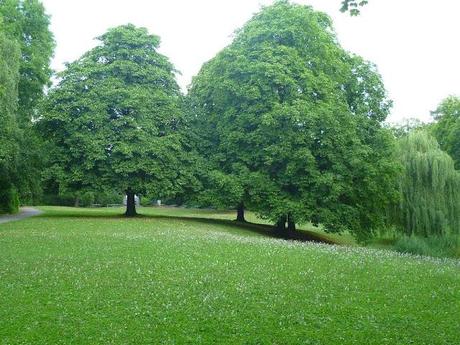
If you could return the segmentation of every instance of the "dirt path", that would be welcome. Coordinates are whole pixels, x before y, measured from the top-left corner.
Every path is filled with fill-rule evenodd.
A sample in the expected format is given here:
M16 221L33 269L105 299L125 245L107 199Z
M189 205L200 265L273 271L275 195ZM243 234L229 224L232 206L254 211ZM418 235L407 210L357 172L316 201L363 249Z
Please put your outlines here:
M3 223L20 220L26 218L37 215L42 213L43 212L39 210L31 207L22 207L21 206L19 214L10 215L6 215L0 216L0 224Z

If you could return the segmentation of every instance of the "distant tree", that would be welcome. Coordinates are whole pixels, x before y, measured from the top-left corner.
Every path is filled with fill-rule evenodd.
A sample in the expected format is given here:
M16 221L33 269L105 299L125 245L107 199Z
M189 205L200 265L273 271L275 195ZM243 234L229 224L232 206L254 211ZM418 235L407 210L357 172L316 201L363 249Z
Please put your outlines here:
M441 150L436 140L425 131L413 131L399 140L398 150L399 158L403 167L403 172L400 178L400 201L395 210L395 219L401 230L407 235L432 236L441 236L451 233L460 234L460 173L454 169L454 163L451 157Z
M59 74L59 84L51 89L43 108L39 126L43 133L54 145L52 164L47 173L48 177L57 181L61 192L80 191L118 190L127 194L127 217L136 215L134 195L138 193L152 195L159 197L173 195L191 183L186 168L188 157L184 150L185 144L178 129L181 125L181 96L174 74L175 70L166 57L158 53L159 37L148 34L147 30L129 24L111 29L99 38L101 43L74 62L67 65L66 70Z
M416 118L409 118L404 120L397 123L387 125L390 130L392 131L395 136L395 137L400 138L409 134L414 131L420 130L424 130L430 127L430 125Z
M329 17L306 6L294 5L286 1L279 1L256 15L238 32L232 44L207 63L193 80L189 95L195 128L200 135L200 149L203 156L208 157L211 165L222 173L220 181L231 178L236 193L221 193L222 197L230 195L227 201L235 207L245 205L260 215L277 223L283 232L286 222L292 231L296 224L309 221L323 224L328 231L350 230L358 236L364 237L383 224L385 219L381 209L395 197L395 178L396 167L392 157L393 141L391 134L381 126L391 105L375 66L344 51L338 44Z
M451 96L442 101L436 110L432 113L436 122L433 126L432 132L438 141L441 148L449 154L454 160L456 169L460 170L460 97Z

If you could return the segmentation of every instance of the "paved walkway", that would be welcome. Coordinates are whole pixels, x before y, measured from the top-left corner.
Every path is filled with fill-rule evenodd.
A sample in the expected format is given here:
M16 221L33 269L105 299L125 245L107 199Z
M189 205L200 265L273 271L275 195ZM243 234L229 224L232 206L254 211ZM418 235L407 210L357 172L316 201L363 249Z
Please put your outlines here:
M10 215L6 215L0 216L0 224L23 219L26 218L37 215L42 213L43 212L39 210L31 207L22 207L21 206L20 211L18 214Z

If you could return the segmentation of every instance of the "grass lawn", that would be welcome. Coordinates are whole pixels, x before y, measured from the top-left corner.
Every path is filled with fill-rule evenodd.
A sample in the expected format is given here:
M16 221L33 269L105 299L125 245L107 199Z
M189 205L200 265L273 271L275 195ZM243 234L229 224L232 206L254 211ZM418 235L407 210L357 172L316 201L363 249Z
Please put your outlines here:
M274 239L224 220L234 218L233 213L179 209L140 209L146 216L134 219L120 218L121 209L80 209L43 207L44 215L16 222L0 224L0 344L333 344L460 344L460 261L404 256L393 252L355 247L304 243Z

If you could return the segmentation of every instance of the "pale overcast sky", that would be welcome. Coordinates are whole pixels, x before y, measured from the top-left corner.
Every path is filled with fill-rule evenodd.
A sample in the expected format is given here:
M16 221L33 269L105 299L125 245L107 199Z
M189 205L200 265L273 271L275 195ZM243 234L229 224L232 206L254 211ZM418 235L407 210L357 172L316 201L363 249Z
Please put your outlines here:
M460 95L460 0L371 0L368 6L364 7L359 18L338 12L341 0L298 0L294 2L311 5L316 9L326 12L332 17L339 40L343 47L377 64L394 106L389 120L393 122L412 117L426 121L430 119L430 113L442 99L449 95ZM183 74L178 77L179 84L185 90L193 75L197 74L202 64L231 42L233 32L240 27L263 5L272 4L271 0L73 0L43 0L46 10L52 17L51 29L55 36L57 46L52 66L58 71L63 69L63 63L75 60L98 43L93 39L105 32L108 28L123 24L130 23L148 28L150 32L162 37L160 52L168 56L177 69Z

